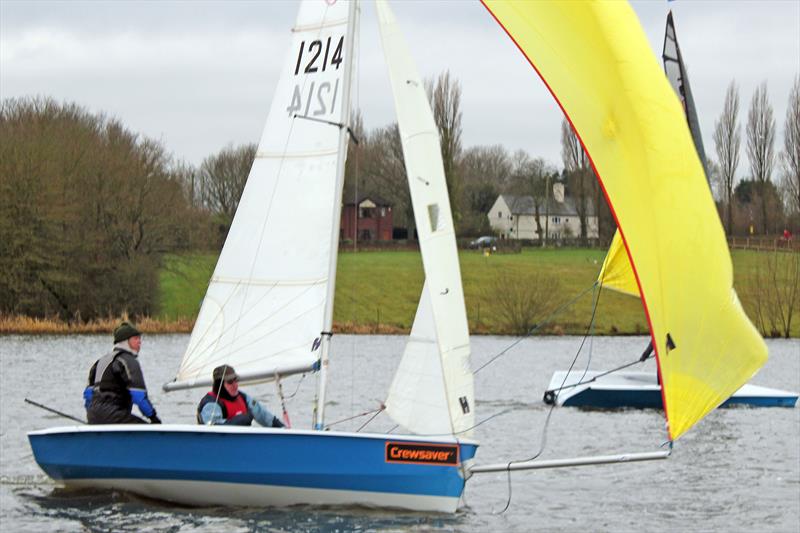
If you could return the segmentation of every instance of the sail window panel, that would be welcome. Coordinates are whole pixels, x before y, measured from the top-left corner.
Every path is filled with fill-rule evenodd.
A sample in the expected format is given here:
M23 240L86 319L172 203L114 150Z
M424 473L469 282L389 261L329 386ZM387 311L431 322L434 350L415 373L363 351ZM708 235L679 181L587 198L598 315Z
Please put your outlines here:
M435 232L439 229L439 204L431 204L427 206L428 216L432 233Z

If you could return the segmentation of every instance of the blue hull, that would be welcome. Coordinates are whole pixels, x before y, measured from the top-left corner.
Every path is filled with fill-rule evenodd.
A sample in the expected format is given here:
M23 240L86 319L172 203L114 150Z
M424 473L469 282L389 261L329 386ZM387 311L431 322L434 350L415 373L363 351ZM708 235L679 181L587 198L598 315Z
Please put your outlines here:
M644 390L597 390L589 388L578 393L564 401L563 406L607 409L622 408L654 408L659 409L663 408L661 393L658 389L652 391ZM794 407L797 401L797 397L733 396L723 403L720 407L741 406L766 407Z
M474 457L478 444L450 439L416 439L407 436L381 435L246 428L229 428L198 426L86 426L29 433L32 450L39 465L49 476L68 485L112 487L188 504L227 504L224 498L208 497L208 488L242 486L244 494L262 494L258 499L236 498L246 504L343 503L414 508L424 510L447 510L461 496L465 482L462 465ZM440 502L428 509L425 503L407 505L394 496L411 496L410 501ZM448 456L448 464L425 461ZM274 498L260 489L265 487L278 494Z

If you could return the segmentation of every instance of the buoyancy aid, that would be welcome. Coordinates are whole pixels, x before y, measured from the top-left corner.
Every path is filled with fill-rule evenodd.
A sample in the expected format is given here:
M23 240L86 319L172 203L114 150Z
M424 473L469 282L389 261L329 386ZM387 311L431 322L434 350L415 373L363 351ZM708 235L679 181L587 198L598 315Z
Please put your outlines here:
M215 402L221 407L224 419L228 420L238 415L247 413L248 411L247 405L243 395L239 394L231 400L219 397L213 391L207 393L198 409L198 419L200 412L207 403Z

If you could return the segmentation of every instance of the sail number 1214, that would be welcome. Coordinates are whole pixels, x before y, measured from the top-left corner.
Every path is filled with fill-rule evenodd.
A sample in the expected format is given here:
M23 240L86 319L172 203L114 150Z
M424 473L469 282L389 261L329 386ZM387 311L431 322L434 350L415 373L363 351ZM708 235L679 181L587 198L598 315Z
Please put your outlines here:
M300 73L312 73L320 71L325 72L329 66L334 66L338 69L342 61L343 48L344 42L344 36L340 36L337 44L331 53L332 37L328 37L324 45L324 56L323 53L323 43L320 39L312 41L306 50L306 41L301 42L294 73L296 76ZM321 64L319 61L322 55Z
M334 81L314 81L295 84L287 110L291 115L314 116L333 114L339 90L339 78ZM329 37L325 40L313 40L306 47L307 41L301 41L294 71L294 76L324 72L329 68L338 70L343 60L344 36L339 36L337 43L336 37Z

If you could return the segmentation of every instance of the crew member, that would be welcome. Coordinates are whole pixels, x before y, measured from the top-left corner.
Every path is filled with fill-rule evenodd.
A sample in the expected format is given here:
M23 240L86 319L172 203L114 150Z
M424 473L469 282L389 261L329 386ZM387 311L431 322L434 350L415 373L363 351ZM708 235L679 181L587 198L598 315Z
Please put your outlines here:
M130 322L124 321L114 331L114 343L113 350L96 361L90 369L87 387L84 391L85 406L87 410L87 419L90 424L109 424L146 423L143 419L132 414L132 407L135 403L143 415L156 425L161 423L154 408L148 398L142 371L137 359L142 340L140 331Z
M283 423L255 399L238 390L238 376L233 368L227 364L215 368L212 373L213 382L212 389L201 400L197 409L197 423L213 425L219 424L238 425L250 425L254 419L262 426L278 428L285 427Z

